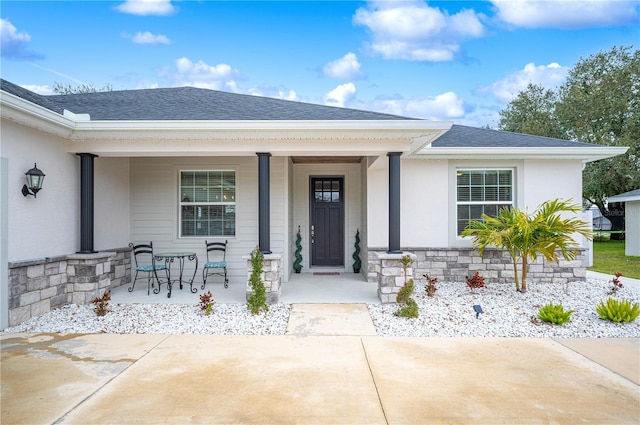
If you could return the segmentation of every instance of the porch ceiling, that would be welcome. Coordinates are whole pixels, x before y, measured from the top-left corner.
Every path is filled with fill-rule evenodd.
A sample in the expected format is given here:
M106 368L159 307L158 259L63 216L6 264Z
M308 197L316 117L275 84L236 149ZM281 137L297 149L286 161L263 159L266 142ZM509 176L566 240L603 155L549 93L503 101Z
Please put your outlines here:
M359 163L363 160L363 156L292 156L291 159L294 164L350 164Z

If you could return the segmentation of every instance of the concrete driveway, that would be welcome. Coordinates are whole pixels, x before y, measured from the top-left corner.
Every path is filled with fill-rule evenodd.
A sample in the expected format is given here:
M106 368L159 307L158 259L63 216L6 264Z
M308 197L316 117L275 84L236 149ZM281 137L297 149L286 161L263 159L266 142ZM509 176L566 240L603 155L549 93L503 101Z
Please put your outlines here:
M168 335L117 335L1 334L1 424L187 424L476 424L555 423L640 424L640 342L639 338L562 340L515 338L386 338L374 336L307 335L263 336Z

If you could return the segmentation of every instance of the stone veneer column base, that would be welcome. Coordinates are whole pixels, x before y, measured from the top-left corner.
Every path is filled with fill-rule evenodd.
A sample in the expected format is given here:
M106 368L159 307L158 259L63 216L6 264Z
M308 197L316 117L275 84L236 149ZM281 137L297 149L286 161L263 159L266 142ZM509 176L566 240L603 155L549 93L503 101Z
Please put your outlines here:
M111 281L111 259L116 256L116 252L99 252L88 254L75 254L67 256L67 292L72 294L71 303L79 305L89 304L94 298L99 296L110 287Z
M281 296L282 280L282 254L264 254L263 272L261 277L266 290L266 300L268 304L275 304L279 302ZM248 299L252 292L250 281L251 274L253 269L250 256L243 256L247 261L247 272L246 299Z
M416 260L416 255L411 253L389 254L390 253L374 252L377 259L376 271L378 270L377 276L378 284L378 297L382 303L395 303L397 298L398 293L405 283L405 276L401 258L408 255L414 262L406 268L406 280L413 279L413 266Z

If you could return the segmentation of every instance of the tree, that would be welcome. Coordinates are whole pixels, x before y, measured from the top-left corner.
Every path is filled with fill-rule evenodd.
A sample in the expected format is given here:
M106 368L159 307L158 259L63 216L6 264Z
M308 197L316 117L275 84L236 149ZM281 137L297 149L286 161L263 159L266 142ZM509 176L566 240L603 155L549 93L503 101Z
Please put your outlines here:
M559 101L556 107L556 115L568 138L591 143L613 146L629 146L626 154L587 164L583 174L583 197L587 204L597 206L601 213L611 221L613 230L624 230L622 205L605 205L607 197L640 188L640 50L631 51L631 47L613 47L610 51L598 53L580 61L569 71L566 82L561 86L559 93Z
M518 93L516 97L500 112L500 119L498 125L499 130L550 137L562 138L564 135L560 126L555 116L555 106L557 99L556 93L551 90L546 90L540 85L529 83L526 89Z
M631 51L631 47L614 47L610 50L597 53L586 58L581 58L569 72L566 80L556 93L531 84L511 101L500 114L499 129L612 146L626 146L630 148L625 154L587 164L583 173L583 199L586 206L597 205L602 215L612 221L612 230L624 230L622 206L618 204L606 204L607 197L639 188L640 184L640 50Z
M58 94L76 94L93 93L100 92L113 91L114 89L111 84L107 84L101 88L97 88L92 85L82 84L77 86L73 86L69 84L64 85L55 81L53 91Z
M565 260L575 259L579 245L571 236L576 233L591 238L590 224L576 218L561 218L561 213L575 213L581 210L581 206L557 199L542 203L530 216L527 212L514 208L502 208L496 217L483 215L481 221L471 220L463 232L461 236L472 236L474 246L481 256L487 247L495 247L502 248L508 251L512 260L515 279L516 291L526 292L528 267L530 260L535 261L539 253L549 261L558 261L560 253ZM521 262L521 280L518 274L518 266Z

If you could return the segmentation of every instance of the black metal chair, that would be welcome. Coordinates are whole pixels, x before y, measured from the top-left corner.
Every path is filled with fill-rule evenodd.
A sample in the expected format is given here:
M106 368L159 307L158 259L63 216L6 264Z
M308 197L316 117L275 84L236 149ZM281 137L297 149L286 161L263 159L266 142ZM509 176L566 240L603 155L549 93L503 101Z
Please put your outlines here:
M228 288L226 252L227 241L223 242L210 242L205 241L206 246L207 260L203 267L203 284L201 288L203 291L205 288L207 278L212 275L224 276L224 287Z
M148 285L148 295L149 295L151 287L154 287L154 281L158 283L158 288L154 289L154 293L160 293L160 281L156 272L162 270L166 271L166 266L163 264L157 264L153 252L153 246L151 241L149 244L141 244L135 245L132 243L128 244L132 249L134 256L136 273L131 287L127 288L129 292L132 292L134 288L140 272L146 273Z

